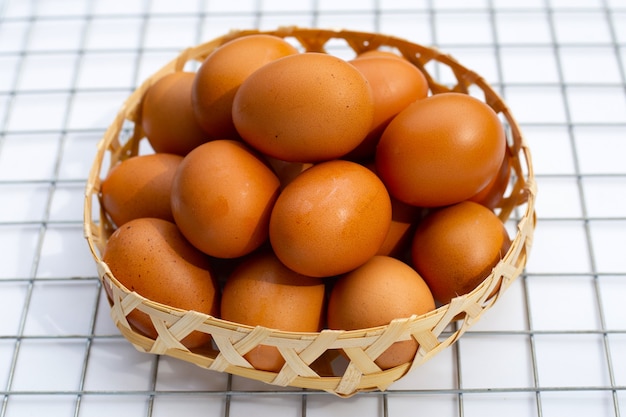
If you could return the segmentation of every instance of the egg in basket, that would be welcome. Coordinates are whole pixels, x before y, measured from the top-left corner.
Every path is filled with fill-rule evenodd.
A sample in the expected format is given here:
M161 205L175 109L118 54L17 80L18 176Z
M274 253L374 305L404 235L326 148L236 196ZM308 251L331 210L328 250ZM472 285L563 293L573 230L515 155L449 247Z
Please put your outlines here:
M286 27L270 31L238 30L184 51L139 86L125 101L99 144L85 192L85 233L111 306L111 316L122 335L140 351L172 356L205 368L278 385L323 390L346 397L361 391L387 389L393 382L452 344L488 310L524 269L534 233L536 186L528 147L507 105L481 77L438 50L384 34ZM349 58L341 58L330 51L340 45L353 51ZM435 75L446 71L453 82L440 82Z

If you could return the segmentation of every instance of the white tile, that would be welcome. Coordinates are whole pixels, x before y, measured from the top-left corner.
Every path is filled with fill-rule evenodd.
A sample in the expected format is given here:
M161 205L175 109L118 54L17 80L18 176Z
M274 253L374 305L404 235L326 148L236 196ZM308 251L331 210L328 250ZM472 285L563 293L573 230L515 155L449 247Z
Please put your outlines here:
M123 394L91 395L87 394L81 398L80 411L80 417L109 417L114 414L117 417L129 417L146 415L149 405L149 401L148 396L135 395Z
M15 417L25 417L42 415L53 416L58 416L73 415L75 409L76 397L72 395L26 395L22 396L18 395L12 395L7 403L7 407L6 411L8 416Z
M123 0L109 0L105 1L100 1L95 3L93 7L93 14L135 14L143 12L145 3L141 1L131 0L133 1Z
M358 395L347 399L329 395L315 395L307 397L307 417L314 417L340 416L353 415L363 417L369 417L380 416L382 405L382 398L378 395ZM292 415L296 417L298 410L294 409L294 414L286 414L282 414L286 416Z
M80 63L80 69L76 81L76 88L80 89L87 88L130 88L133 84L133 79L136 63L136 55L133 53L109 53L103 52L97 53L85 54Z
M78 58L75 54L43 54L41 55L27 55L23 60L17 89L29 91L46 90L66 90L70 88L76 75L75 72L75 64Z
M545 416L570 415L599 415L608 416L615 415L613 399L610 391L592 391L576 390L571 392L565 391L542 393L541 398L542 410Z
M163 356L159 360L156 387L157 390L174 391L223 391L227 389L228 378L228 374L205 369L188 362L167 356Z
M54 92L54 93L31 94L20 94L15 96L13 101L8 123L8 130L21 131L58 131L62 129L64 124L68 101L68 95Z
M588 244L586 240L585 232L583 223L578 221L546 221L539 219L534 234L530 255L526 267L528 272L540 274L545 273L558 273L562 274L575 273L588 273L591 269L589 261Z
M441 45L452 44L482 44L493 43L492 26L488 14L479 12L455 13L440 13L435 15L436 42Z
M485 336L478 334L472 334L463 337L459 342L461 373L461 386L466 389L503 388L524 388L533 386L532 364L529 338L525 335L509 335ZM511 361L514 356L515 360Z
M602 2L599 0L550 0L549 4L554 8L563 9L563 8L582 9L600 9L602 6Z
M620 83L621 77L618 65L618 58L613 48L593 46L595 47L564 47L559 49L559 53L563 72L564 83Z
M622 87L597 87L568 87L566 94L572 120L579 123L618 123L623 120L623 115L626 114L626 96Z
M67 19L60 19L42 20L34 21L31 27L29 34L27 49L38 51L42 50L67 51L75 51L79 48L82 37L81 36L85 22L81 19L75 19L69 18Z
M96 282L44 282L38 281L33 288L25 324L24 334L30 336L59 336L88 335L91 331L92 317L98 288Z
M274 417L278 415L289 417L296 417L300 415L301 406L301 397L297 395L280 395L268 393L263 395L236 395L231 397L230 404L230 413L234 416L242 416L253 415L256 417ZM317 398L307 397L307 416L315 416L314 400ZM325 399L329 398L324 396Z
M556 61L554 52L552 48L538 47L502 47L500 50L500 60L504 77L504 81L508 83L554 83L558 82L558 75Z
M115 326L110 314L111 310L105 291L101 288L97 314L94 329L94 334L102 336L120 335L120 333L116 326Z
M626 258L624 254L623 240L626 235L626 221L622 220L602 220L590 222L590 230L597 270L598 272L609 273L621 272L626 271Z
M99 50L122 49L134 51L138 48L142 26L142 19L131 15L123 18L96 18L90 23L88 32L84 41L85 47L89 50ZM96 2L99 4L106 2Z
M95 157L97 149L97 143L101 140L100 132L95 133L78 133L68 134L64 142L59 170L59 178L67 180L84 180L88 177L90 169Z
M55 3L44 2L38 3L35 11L38 16L55 17L64 16L62 17L73 16L82 16L88 12L88 4L83 0L64 0L61 2L53 2Z
M591 43L606 43L611 42L610 33L606 24L605 15L601 12L590 11L580 12L556 11L553 14L553 23L557 42L564 44L574 43L578 44ZM586 30L580 30L583 26Z
M574 161L574 153L572 149L570 135L567 128L559 126L521 126L522 133L530 149L533 167L536 175L557 174L574 174L576 171ZM517 109L512 109L514 116Z
M95 339L91 345L85 381L85 390L96 391L111 391L115 392L126 391L142 391L150 388L152 370L156 356L139 352L126 339Z
M609 345L611 353L612 364L614 373L615 384L622 386L626 385L626 335L622 334L612 334L608 335Z
M516 392L510 393L495 393L467 394L463 395L463 415L466 417L497 417L505 415L508 417L535 417L537 414L537 401L534 393Z
M552 41L549 24L545 14L532 11L514 11L509 12L496 13L496 25L498 37L498 41L504 44L550 44Z
M6 387L11 371L12 362L16 344L15 339L10 339L0 339L0 383L2 387Z
M165 14L188 13L196 13L200 12L201 8L200 6L201 2L194 0L179 0L175 2L172 2L168 0L155 0L150 2L150 11L153 13Z
M504 94L508 105L519 123L561 123L566 121L563 95L560 89L556 87L544 86L505 86Z
M144 44L145 48L172 48L181 50L185 48L196 44L200 23L198 17L187 17L175 18L171 17L159 18L153 17L147 22L145 31Z
M506 290L492 307L481 316L480 320L476 323L468 330L469 332L480 331L523 331L528 329L527 310L524 289L523 277L518 277Z
M374 0L345 0L340 2L332 0L317 0L318 9L322 12L337 10L350 10L354 11L365 10L371 10L374 5Z
M37 270L37 277L44 278L52 278L95 276L96 267L83 234L83 230L82 223L74 225L68 225L50 226L46 229Z
M223 395L180 395L169 395L157 396L154 400L152 415L154 417L168 417L176 415L188 416L201 415L212 415L216 416L224 414L225 402Z
M623 302L626 295L626 280L621 276L612 276L601 276L598 278L599 284L599 290L602 301L602 309L605 319L605 325L608 330L622 330L626 329L626 323L623 318L626 317L626 303ZM622 374L626 377L626 373ZM626 357L623 358L626 362ZM623 352L626 352L624 348Z
M430 45L433 43L431 26L431 20L429 15L425 13L412 13L408 12L398 13L390 13L382 13L378 23L380 32L408 40L414 43L425 45Z
M609 383L608 369L601 335L589 334L547 334L545 335L535 335L535 343L537 363L537 370L540 387L604 387Z
M451 394L443 394L437 393L433 394L423 393L411 395L396 395L390 394L388 397L388 410L390 416L398 416L405 417L414 416L416 412L416 404L419 404L419 414L431 416L439 415L452 416L459 414L459 399L457 395Z
M0 201L10 201L12 204L4 204L0 205L0 222L40 221L43 219L49 192L49 184L30 183L14 183L0 184Z
M420 1L412 0L379 0L379 8L382 10L424 10L428 8L428 4L426 0L418 0Z
M544 218L578 218L582 215L581 198L578 188L577 179L574 177L542 177L537 179L537 185L541 192L541 198L537 197L536 208L537 212Z
M607 125L589 127L577 126L574 130L574 134L578 159L580 166L580 170L583 175L590 174L626 174L626 165L622 156L626 151L626 142L624 138L626 134L626 128L619 126L613 126Z
M458 388L458 380L457 363L455 358L456 348L454 345L439 352L426 362L412 370L400 379L395 382L389 387L389 391L416 390L422 389L426 390L433 389L452 390Z
M28 284L20 282L2 282L0 279L0 316L2 319L0 322L0 336L17 336L20 324L25 306L28 289ZM0 349L3 349L2 345L0 345ZM2 380L0 377L0 385ZM2 365L0 365L1 370Z
M83 219L83 214L84 192L85 186L83 182L75 184L58 184L54 191L51 202L50 208L49 219L52 221L78 222L82 223Z
M86 341L78 339L26 339L21 342L12 385L12 389L18 391L47 391L52 392L78 390L85 355Z
M3 252L3 259L0 265L0 279L28 278L32 276L33 267L39 234L38 227L26 225L10 225L8 226L0 225L0 246Z
M620 176L615 177L586 177L582 179L582 183L585 195L585 201L587 210L587 214L591 217L623 217L626 213L626 177Z
M102 129L108 127L112 122L122 104L130 93L126 91L107 90L102 92L84 93L78 93L73 96L68 125L69 129Z
M528 277L527 282L530 314L532 319L532 326L534 330L551 331L561 330L574 332L579 331L597 330L601 328L598 304L592 277L584 275L580 276L545 276L539 275Z
M3 138L2 152L0 152L0 179L5 180L16 180L20 181L39 180L47 180L53 176L59 146L56 134L26 134L22 135L8 135Z

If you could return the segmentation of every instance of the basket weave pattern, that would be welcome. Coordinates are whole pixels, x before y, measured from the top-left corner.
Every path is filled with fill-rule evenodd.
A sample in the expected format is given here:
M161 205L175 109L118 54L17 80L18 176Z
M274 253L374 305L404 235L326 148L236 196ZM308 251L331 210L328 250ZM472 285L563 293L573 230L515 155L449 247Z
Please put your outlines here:
M218 372L225 372L272 384L328 391L340 396L349 396L361 391L386 389L395 381L452 344L488 310L523 271L531 245L536 221L534 207L536 188L529 150L514 119L505 103L480 76L464 67L451 57L434 49L385 35L361 32L308 29L286 27L271 31L248 30L232 32L208 42L185 50L149 78L128 97L99 143L95 160L91 169L85 190L84 231L102 281L110 295L112 319L124 337L139 351L175 357ZM324 330L318 333L285 332L258 326L253 327L230 322L192 311L184 311L154 302L130 291L118 282L101 258L106 241L114 229L99 201L101 183L110 168L120 161L138 154L140 142L145 136L141 128L141 100L148 88L166 74L182 70L192 61L201 62L216 48L234 38L257 33L271 34L296 41L304 51L326 52L327 42L342 40L357 53L379 48L393 48L426 74L432 94L451 91L476 95L475 91L482 91L485 100L503 120L507 128L508 150L511 156L511 184L496 213L505 222L516 209L521 212L511 247L489 276L476 289L425 315L394 320L389 325L354 331ZM412 362L383 371L373 361L392 344L413 337L420 345ZM256 369L242 356L260 344L277 347L286 362L280 372L274 373ZM149 315L158 333L156 340L140 335L130 325L125 317L136 309ZM211 334L215 349L190 351L179 341L194 330ZM456 80L455 85L444 85L437 82L427 68L430 64L445 66L451 70ZM345 353L347 365L338 370L330 366L341 350Z

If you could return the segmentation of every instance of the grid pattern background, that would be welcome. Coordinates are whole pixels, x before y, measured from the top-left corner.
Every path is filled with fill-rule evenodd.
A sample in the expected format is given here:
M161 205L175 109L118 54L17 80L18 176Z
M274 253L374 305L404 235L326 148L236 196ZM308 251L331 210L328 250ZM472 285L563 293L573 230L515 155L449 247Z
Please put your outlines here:
M364 0L340 1L230 0L0 0L0 417L33 416L174 416L312 416L347 415L396 417L413 415L478 416L626 416L626 162L626 2L615 0L436 0ZM538 224L528 268L493 309L454 346L393 385L387 392L364 393L344 400L325 393L280 388L204 370L170 358L140 354L127 343L113 326L82 231L83 188L99 138L126 96L143 80L186 47L206 41L235 28L273 28L283 25L345 28L386 33L442 49L485 77L506 98L530 144L539 187Z

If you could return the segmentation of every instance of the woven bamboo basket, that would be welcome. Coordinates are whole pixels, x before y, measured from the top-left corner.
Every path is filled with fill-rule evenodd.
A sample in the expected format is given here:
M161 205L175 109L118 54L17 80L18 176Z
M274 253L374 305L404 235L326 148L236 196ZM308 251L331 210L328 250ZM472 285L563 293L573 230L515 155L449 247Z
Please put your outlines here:
M326 30L285 27L270 31L248 30L231 32L208 42L187 49L141 84L125 101L99 143L96 156L85 188L84 231L103 285L110 289L111 317L122 335L139 351L174 357L217 372L224 372L275 385L326 391L345 398L362 391L385 390L394 382L452 344L493 306L514 280L523 272L529 252L536 221L534 208L536 188L529 150L517 124L507 106L495 91L479 76L445 53L398 38L379 34L341 30ZM138 153L144 136L140 121L140 104L147 89L160 78L169 73L182 70L190 63L200 63L215 49L229 40L256 33L272 34L294 42L304 51L327 52L328 45L346 44L356 54L375 49L393 49L423 71L428 80L432 94L452 91L481 96L501 118L506 127L508 148L511 158L511 182L496 212L504 223L516 212L516 228L510 249L485 280L469 294L461 296L425 315L397 319L385 326L351 331L325 330L318 333L287 332L258 326L254 328L192 311L185 311L154 302L128 290L113 275L100 256L114 227L99 203L101 181L113 165ZM412 362L382 371L373 361L392 344L413 337L420 345ZM286 361L280 372L269 372L256 369L242 356L259 344L277 347ZM159 336L155 339L147 338L133 329L125 318L136 308L150 316ZM212 336L213 348L190 351L179 341L193 331L205 332ZM448 85L438 82L431 72L437 67L450 70L456 81ZM343 360L340 366L334 364Z

